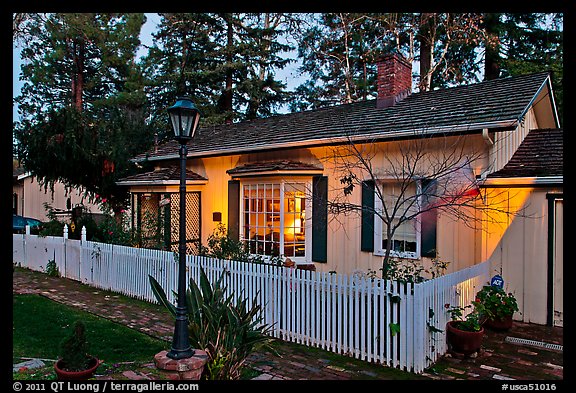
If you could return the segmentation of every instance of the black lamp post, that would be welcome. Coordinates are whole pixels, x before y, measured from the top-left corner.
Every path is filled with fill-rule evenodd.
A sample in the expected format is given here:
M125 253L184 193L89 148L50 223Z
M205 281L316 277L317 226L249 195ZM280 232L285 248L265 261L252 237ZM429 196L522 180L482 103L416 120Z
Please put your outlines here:
M179 189L180 203L179 246L178 289L178 295L176 311L176 317L174 333L171 350L165 355L173 359L183 359L193 357L194 351L191 347L188 335L188 322L186 300L186 174L187 142L192 139L197 128L200 117L200 112L191 100L187 97L180 97L174 105L167 109L172 124L176 139L180 144L180 185Z

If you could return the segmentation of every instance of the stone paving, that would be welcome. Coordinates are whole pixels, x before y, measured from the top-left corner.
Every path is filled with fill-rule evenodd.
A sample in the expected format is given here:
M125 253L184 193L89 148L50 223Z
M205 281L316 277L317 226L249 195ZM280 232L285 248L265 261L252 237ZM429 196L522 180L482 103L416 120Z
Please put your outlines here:
M509 332L486 331L482 349L475 356L463 357L457 354L446 354L432 367L421 375L400 371L392 368L344 356L339 356L323 350L292 343L280 342L275 345L277 353L262 351L252 354L246 362L255 372L254 380L366 380L399 379L430 380L563 380L563 351L557 347L553 348L531 345L539 342L563 346L563 328L516 322ZM136 301L114 293L96 289L68 279L52 277L25 269L17 268L13 274L13 294L33 293L41 295L58 302L76 307L130 327L152 336L171 341L174 324L161 307L146 302ZM99 378L144 380L159 378L151 359L151 364L141 365L136 369L123 371L118 375L104 376ZM507 336L529 340L530 345L508 342Z

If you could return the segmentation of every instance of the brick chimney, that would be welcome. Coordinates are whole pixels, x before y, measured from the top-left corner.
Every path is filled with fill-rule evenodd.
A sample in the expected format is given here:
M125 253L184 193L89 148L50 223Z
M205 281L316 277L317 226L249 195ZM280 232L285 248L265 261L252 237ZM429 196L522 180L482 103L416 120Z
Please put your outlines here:
M412 70L411 63L405 59L402 55L394 53L385 55L377 62L377 108L384 108L392 106L408 96L412 90Z

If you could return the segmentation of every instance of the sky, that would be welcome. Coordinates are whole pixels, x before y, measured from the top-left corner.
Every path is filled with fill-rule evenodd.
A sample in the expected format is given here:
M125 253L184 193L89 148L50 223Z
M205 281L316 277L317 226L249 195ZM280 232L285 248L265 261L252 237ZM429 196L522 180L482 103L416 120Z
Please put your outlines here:
M280 70L277 74L277 77L283 82L287 84L287 89L290 90L294 89L301 81L297 71L298 63L290 63L284 70ZM152 38L151 34L155 31L156 27L160 20L160 16L155 13L146 13L147 20L142 29L140 38L142 46L143 45L152 46ZM19 80L20 68L21 64L20 53L21 48L17 46L13 42L13 97L19 96L23 83ZM18 121L17 105L13 104L13 121ZM146 52L146 48L143 46L137 52L138 56L143 56ZM279 112L284 113L288 111L287 108L283 108Z

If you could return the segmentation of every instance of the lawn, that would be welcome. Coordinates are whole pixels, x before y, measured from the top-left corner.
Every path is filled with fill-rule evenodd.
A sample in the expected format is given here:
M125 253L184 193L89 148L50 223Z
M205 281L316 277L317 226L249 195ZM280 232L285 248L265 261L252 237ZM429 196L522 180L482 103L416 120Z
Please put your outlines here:
M13 295L13 359L14 363L22 362L22 358L58 359L61 341L71 332L75 321L82 320L86 328L86 336L90 349L90 353L105 362L102 367L116 363L133 362L152 362L155 354L169 347L168 343L151 337L119 324L83 311L50 300L44 297L36 295Z

